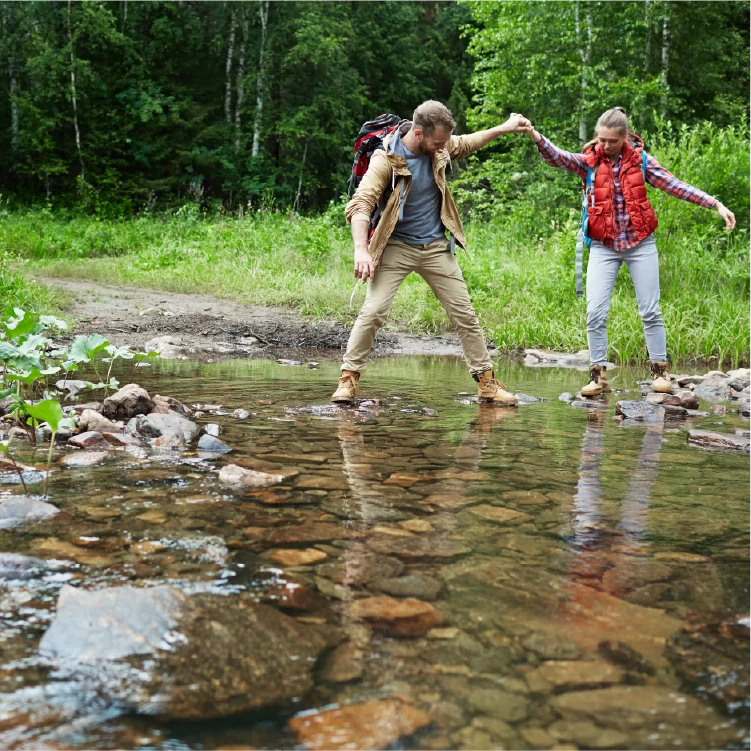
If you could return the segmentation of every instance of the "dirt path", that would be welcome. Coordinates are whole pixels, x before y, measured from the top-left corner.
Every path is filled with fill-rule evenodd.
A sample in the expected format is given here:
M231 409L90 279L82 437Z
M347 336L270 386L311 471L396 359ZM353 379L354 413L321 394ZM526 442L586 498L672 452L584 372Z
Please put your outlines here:
M347 341L349 330L337 322L303 320L287 309L245 305L204 295L179 294L148 289L113 286L34 274L34 281L65 291L73 300L67 312L75 321L73 334L98 332L120 346L141 347L155 337L172 336L191 358L244 357L286 357L324 359L338 359ZM438 355L462 355L456 335L424 336L402 333L380 333L373 354Z

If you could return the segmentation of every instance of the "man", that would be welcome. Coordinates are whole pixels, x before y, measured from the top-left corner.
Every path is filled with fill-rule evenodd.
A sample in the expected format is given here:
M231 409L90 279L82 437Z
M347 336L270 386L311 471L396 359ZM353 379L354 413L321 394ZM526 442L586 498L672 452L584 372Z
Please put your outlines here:
M384 149L375 151L366 174L352 199L345 208L345 215L352 228L355 276L368 284L366 299L350 336L344 358L338 387L332 398L333 402L352 403L356 397L358 382L378 331L388 315L394 296L403 280L413 271L422 276L441 302L457 332L472 376L478 383L479 401L503 405L516 405L518 400L495 378L485 340L454 253L454 242L465 249L466 241L460 218L446 183L446 167L453 158L463 158L483 147L502 134L526 130L531 125L527 119L514 113L503 125L469 135L453 136L455 122L449 109L437 101L428 100L414 111L412 122L404 122L384 140ZM380 220L370 240L370 218L378 204L382 209Z

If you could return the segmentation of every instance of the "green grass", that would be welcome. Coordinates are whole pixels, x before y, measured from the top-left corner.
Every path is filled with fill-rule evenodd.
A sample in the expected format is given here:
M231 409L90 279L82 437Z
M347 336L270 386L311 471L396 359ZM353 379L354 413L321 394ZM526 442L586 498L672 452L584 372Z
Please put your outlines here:
M179 215L162 219L145 217L117 222L85 217L63 220L45 212L7 213L0 224L0 249L6 265L0 267L1 288L6 298L42 310L56 302L9 270L7 259L14 256L46 274L180 292L210 294L247 303L288 306L312 318L334 318L348 325L354 321L364 293L359 291L353 308L348 307L352 286L351 241L339 206L316 218L271 213L250 215L242 219L223 217L205 218L189 207ZM566 222L525 230L511 223L472 223L468 225L469 254L460 254L460 261L483 326L501 350L511 351L526 347L546 347L570 351L586 348L585 305L574 293L574 237L576 216ZM662 308L668 331L669 352L674 359L699 358L735 365L749 361L749 315L748 230L726 235L716 214L685 204L692 222L689 233L677 232L675 220L656 234L661 253ZM642 327L627 271L622 269L612 301L609 331L612 354L621 362L638 361L646 356ZM426 284L413 274L399 291L392 310L390 326L417 332L437 332L449 328L448 320Z
M8 253L0 249L0 311L10 306L52 314L61 314L64 307L67 302L67 296L63 293L35 283L29 280L15 268L14 259L10 257Z

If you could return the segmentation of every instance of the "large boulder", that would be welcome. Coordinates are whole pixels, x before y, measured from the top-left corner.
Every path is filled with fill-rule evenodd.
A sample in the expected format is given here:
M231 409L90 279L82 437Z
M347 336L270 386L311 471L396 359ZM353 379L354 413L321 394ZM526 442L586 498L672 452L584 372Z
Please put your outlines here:
M102 414L111 420L124 419L129 419L137 415L146 414L152 411L154 404L145 389L135 384L128 384L104 400L102 408Z
M101 433L115 433L122 432L122 428L96 411L89 409L84 409L78 418L76 425L78 432L83 433L90 431L95 431Z
M26 524L45 520L59 513L59 509L53 505L27 495L15 495L4 499L0 503L0 529L10 529Z
M243 599L204 594L189 596L167 585L148 588L120 587L90 591L67 586L61 592L54 621L43 637L39 649L44 656L58 661L70 681L81 675L88 681L100 680L99 696L129 710L170 719L208 719L275 706L291 705L293 700L306 694L313 686L313 672L318 656L338 641L338 633L329 627L304 625L272 608Z
M155 413L136 418L128 423L126 430L129 434L138 434L150 438L157 438L164 435L173 434L181 436L185 443L190 443L198 436L200 429L197 424L174 412L165 414Z
M158 413L165 414L171 412L176 412L186 418L190 418L192 414L192 410L181 402L171 397L157 394L153 397L154 407L151 413Z

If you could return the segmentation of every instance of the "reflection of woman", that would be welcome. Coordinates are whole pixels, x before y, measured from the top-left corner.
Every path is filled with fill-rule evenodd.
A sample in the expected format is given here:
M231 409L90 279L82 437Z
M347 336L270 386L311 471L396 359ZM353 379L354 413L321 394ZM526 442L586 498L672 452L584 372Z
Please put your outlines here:
M673 196L707 208L715 208L725 221L727 230L735 227L735 216L718 200L679 180L645 152L642 140L628 129L628 120L624 108L616 107L602 114L598 120L594 140L585 146L582 153L574 154L561 150L533 128L527 130L543 158L551 165L576 174L585 181L590 174L591 189L586 188L588 204L588 233L591 243L587 273L587 331L591 365L590 381L580 392L587 397L610 391L606 376L607 352L606 322L612 292L620 265L625 262L631 275L645 332L655 391L668 392L670 388L666 348L666 335L660 309L659 271L657 250L653 234L658 222L646 193L645 182Z

